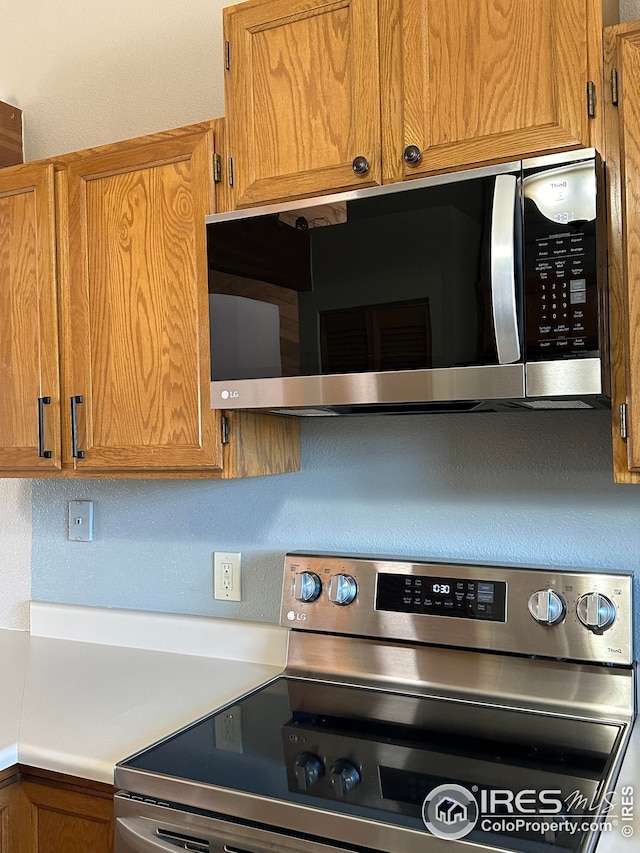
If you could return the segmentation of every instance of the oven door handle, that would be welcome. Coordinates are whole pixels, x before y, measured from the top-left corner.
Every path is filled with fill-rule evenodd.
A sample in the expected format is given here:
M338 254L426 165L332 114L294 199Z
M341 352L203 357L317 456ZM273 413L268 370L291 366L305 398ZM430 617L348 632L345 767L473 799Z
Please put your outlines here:
M496 175L491 220L490 272L492 313L498 364L511 364L519 361L521 354L517 314L515 269L516 265L515 250L515 207L517 196L517 181L515 175Z
M150 831L150 822L119 817L116 821L116 839L115 850L119 853L164 853L174 853L178 850L190 851L194 853L215 853L208 839L156 826L153 835Z

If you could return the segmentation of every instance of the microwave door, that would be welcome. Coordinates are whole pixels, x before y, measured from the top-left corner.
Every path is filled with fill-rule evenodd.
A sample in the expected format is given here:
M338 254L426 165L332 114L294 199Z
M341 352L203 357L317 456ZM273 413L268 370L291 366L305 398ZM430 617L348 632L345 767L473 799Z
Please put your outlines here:
M517 193L517 184L516 177L512 175L498 175L495 179L495 188L492 208L490 258L490 278L493 327L499 364L509 364L519 361L521 357L516 298L515 212Z

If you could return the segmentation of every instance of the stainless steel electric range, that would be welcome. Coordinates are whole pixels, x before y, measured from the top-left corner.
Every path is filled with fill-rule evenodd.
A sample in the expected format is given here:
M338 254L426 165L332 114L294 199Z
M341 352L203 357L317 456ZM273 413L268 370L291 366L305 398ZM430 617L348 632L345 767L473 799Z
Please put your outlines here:
M602 830L607 832L614 785L635 716L635 672L632 649L632 580L629 575L333 556L288 554L285 561L281 624L290 629L287 665L281 676L118 764L116 771L116 853L187 850L203 853L442 853L460 850L591 853Z

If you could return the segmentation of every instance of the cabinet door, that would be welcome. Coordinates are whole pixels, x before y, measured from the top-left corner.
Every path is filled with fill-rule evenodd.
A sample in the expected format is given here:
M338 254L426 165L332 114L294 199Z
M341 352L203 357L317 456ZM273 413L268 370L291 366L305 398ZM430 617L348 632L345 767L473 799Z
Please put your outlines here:
M595 85L600 91L601 33L601 3L590 0L380 0L384 145L383 143L384 181L399 180L428 172L521 157L554 149L590 145L592 137L587 107L587 82L595 65ZM412 165L403 162L403 150L414 145L422 152L420 161ZM589 42L592 30L600 35L600 46L595 55ZM599 16L600 30L592 21Z
M236 208L291 197L315 195L340 189L381 183L377 4L369 0L253 0L224 11L225 35L229 45L226 79L227 116L234 173L234 200ZM356 157L365 157L370 168L358 176L351 167Z
M56 270L53 166L48 163L0 169L0 473L29 472L60 469L61 465L58 331L56 292Z
M606 73L610 80L613 74L619 83L616 103L608 102L606 119L607 139L607 179L609 218L609 294L613 430L613 464L615 481L623 483L640 483L640 24L635 22L606 30ZM626 438L622 429L620 406L626 406Z
M14 782L4 787L0 787L0 853L17 853L20 849L18 839L19 834L18 827L18 792L19 786L18 782Z
M222 464L222 440L216 426L220 415L210 409L210 370L206 239L204 218L212 209L213 156L210 130L146 144L110 146L108 150L84 156L67 166L67 205L60 208L68 238L61 284L65 403L68 419L75 409L75 430L65 418L65 456L81 471L219 469Z
M113 800L84 793L22 781L20 794L21 802L21 837L23 853L92 853L111 853L113 840Z

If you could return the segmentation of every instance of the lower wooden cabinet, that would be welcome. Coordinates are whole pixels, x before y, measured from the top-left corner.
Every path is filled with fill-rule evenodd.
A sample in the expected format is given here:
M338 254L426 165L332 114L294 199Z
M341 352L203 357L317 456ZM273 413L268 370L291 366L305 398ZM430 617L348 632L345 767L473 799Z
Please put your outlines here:
M0 853L21 853L18 836L18 806L19 788L18 775L15 767L0 773Z
M113 844L113 788L108 785L59 774L27 768L13 768L13 777L0 788L0 853L111 853Z

